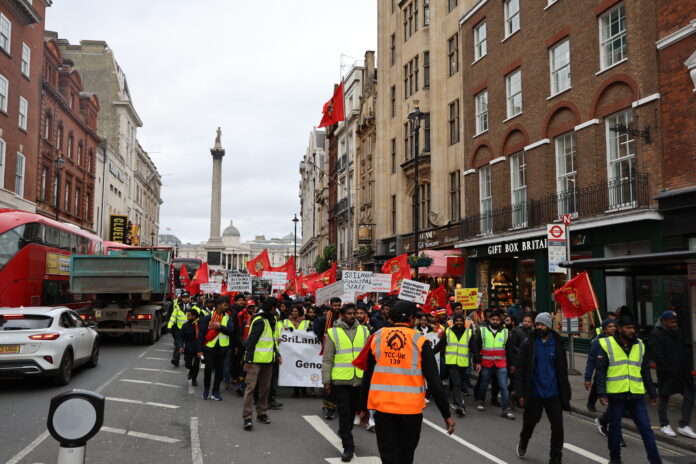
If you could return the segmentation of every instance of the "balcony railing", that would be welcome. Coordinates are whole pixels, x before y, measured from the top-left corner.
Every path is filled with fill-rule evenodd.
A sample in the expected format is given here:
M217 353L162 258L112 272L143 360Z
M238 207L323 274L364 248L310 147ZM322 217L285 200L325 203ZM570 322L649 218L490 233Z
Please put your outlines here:
M461 222L460 239L466 240L489 235L523 229L540 227L558 220L565 214L570 214L574 217L585 218L627 209L649 207L649 186L647 174L637 174L631 177L616 179L565 192L511 205L486 212L465 217Z
M337 216L346 211L350 206L349 197L345 197L337 202L334 207L333 210L333 216Z

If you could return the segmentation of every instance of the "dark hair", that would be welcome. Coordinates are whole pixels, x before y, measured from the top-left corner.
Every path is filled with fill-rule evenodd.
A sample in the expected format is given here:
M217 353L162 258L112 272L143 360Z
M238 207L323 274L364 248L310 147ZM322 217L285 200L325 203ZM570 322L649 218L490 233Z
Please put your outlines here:
M343 315L350 309L356 310L356 305L352 303L348 303L344 305L339 309L339 313Z
M515 316L511 314L507 314L506 317L510 317L514 325L517 325L518 322Z
M223 296L219 296L214 300L216 306L220 305L224 303L228 303L228 299Z
M624 315L619 318L618 322L618 326L621 327L631 325L635 325L635 323L633 317L629 315Z
M609 316L612 316L616 318L617 316L616 312L610 311L609 312L608 311L606 315L608 319Z
M492 310L489 316L489 318L496 317L503 319L502 312L496 309L497 310Z
M329 302L331 303L329 304L338 303L340 304L342 302L340 298L338 297L332 297Z
M234 297L234 301L235 301L241 298L241 299L245 300L246 299L244 295L245 294L239 293Z
M304 316L304 309L302 305L300 304L294 304L296 305L292 305L290 309L290 311L291 313L293 309L296 309L298 311L298 315L300 316Z
M462 307L462 303L460 302L456 302L455 300L450 306L452 310L453 310L458 307L460 308Z
M528 317L532 319L533 322L535 318L535 313L531 312L527 312L524 314L524 318L526 318Z
M264 300L263 304L262 309L264 313L268 313L274 310L278 307L278 301L277 299L273 297L269 297Z

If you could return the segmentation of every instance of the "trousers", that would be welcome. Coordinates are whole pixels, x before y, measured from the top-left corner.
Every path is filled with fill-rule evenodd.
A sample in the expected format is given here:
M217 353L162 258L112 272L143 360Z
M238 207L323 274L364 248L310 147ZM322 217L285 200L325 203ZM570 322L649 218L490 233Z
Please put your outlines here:
M467 378L467 367L461 367L454 365L447 365L450 381L450 385L453 391L453 404L462 408L465 408L463 397L462 386Z
M642 397L634 399L625 399L609 397L609 410L610 418L608 434L608 443L611 460L620 461L621 459L620 455L621 451L619 440L621 433L621 421L623 416L624 410L628 410L630 415L639 431L645 447L649 463L654 464L661 464L662 462L657 448L653 431L652 431L645 401Z
M218 345L204 352L204 362L205 366L204 371L204 390L210 390L211 386L211 379L214 371L214 376L212 384L212 393L219 393L223 374L223 363L225 354L227 350L225 350Z
M533 434L536 425L540 420L543 412L545 411L551 426L551 437L550 456L551 460L561 460L564 441L564 434L562 410L562 404L559 396L555 396L550 398L540 398L532 396L526 399L523 417L523 426L520 435L520 442L526 447Z
M681 418L679 422L679 427L684 427L689 425L690 423L695 397L693 380L690 378L684 381L682 396ZM658 411L660 423L661 426L669 425L669 420L667 410L669 399L671 395L662 395L661 393L658 407Z
M387 413L376 411L374 419L375 419L378 450L383 464L412 464L414 461L414 456L420 437L423 415L419 414L408 415Z
M199 372L200 366L200 360L196 353L190 352L184 352L184 358L185 366L189 371L189 376L192 380L196 380Z
M479 401L485 402L486 394L491 378L496 378L501 395L503 412L509 409L509 394L507 384L507 368L503 367L499 368L495 367L482 367L479 377L480 379L479 392L478 390Z
M341 439L344 450L349 450L354 451L355 446L352 434L353 425L357 410L360 396L360 386L355 386L333 385L332 389L335 393L335 400L337 405L339 424L338 434Z
M170 329L173 337L174 337L174 346L172 358L172 361L178 365L180 362L180 356L179 347L176 340L176 331L179 330L178 328L174 327Z
M256 404L256 410L257 416L265 415L268 407L268 401L273 367L273 363L252 363L247 371L246 380L246 388L244 392L243 409L243 419L252 419L252 410L254 399L254 391L258 383L259 390L258 395L258 400Z

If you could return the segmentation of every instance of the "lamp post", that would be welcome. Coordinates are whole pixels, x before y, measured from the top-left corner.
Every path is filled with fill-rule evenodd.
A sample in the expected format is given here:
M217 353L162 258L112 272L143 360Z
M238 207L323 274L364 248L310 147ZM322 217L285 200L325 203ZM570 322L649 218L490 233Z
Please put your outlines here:
M414 228L414 255L417 259L419 251L419 240L418 240L420 216L420 197L419 174L419 132L421 121L425 116L419 109L419 103L416 99L414 102L415 106L413 111L409 113L408 118L411 122L411 127L413 136L414 168L415 193L414 200ZM418 280L419 273L419 269L416 265L415 270L415 276Z
M297 225L299 221L299 220L296 214L295 214L293 220L292 218L292 222L294 222L294 259L295 269L297 269Z
M150 232L151 238L151 246L155 246L155 238L156 234L155 234L154 230Z
M60 153L54 161L57 176L56 181L55 197L56 215L56 220L59 220L60 208L61 182L61 173L65 162Z

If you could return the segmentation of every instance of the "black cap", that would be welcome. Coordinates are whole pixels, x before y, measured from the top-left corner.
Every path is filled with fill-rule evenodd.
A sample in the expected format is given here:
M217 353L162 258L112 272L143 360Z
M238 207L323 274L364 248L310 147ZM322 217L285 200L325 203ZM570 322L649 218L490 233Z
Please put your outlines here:
M181 293L181 297L190 297L190 293L187 291L185 291Z

